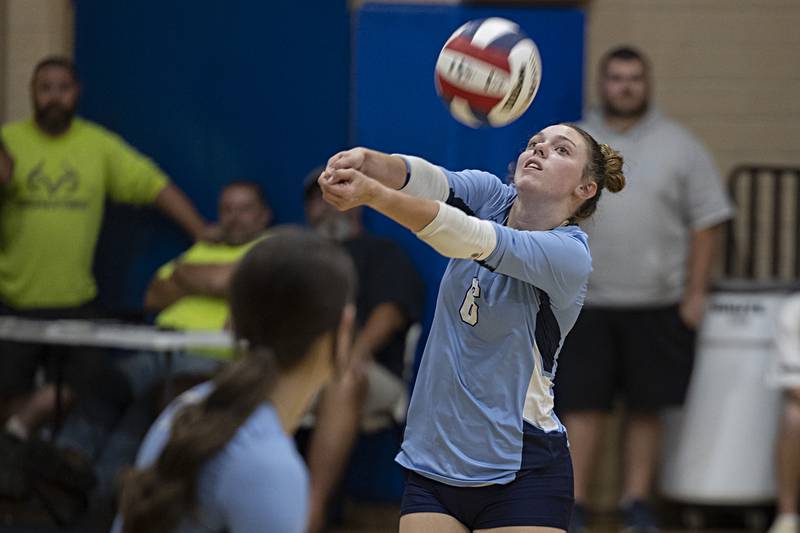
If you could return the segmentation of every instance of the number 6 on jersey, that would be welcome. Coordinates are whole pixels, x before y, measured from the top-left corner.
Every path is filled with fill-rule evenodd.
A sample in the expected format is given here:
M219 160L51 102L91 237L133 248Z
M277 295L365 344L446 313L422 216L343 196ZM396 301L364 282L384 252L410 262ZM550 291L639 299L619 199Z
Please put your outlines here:
M471 286L466 292L464 300L460 309L460 314L462 321L474 327L478 321L478 309L479 307L475 301L475 298L479 298L481 294L478 278L474 277L472 280Z

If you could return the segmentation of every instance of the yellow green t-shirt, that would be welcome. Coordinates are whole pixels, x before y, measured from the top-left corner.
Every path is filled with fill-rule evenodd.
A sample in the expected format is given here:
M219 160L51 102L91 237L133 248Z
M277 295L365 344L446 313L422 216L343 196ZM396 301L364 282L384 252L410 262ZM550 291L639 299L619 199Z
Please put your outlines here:
M76 118L68 131L55 138L42 133L32 119L4 125L0 130L0 138L14 161L14 169L10 184L0 188L0 300L18 309L68 307L80 305L94 298L97 290L92 270L95 247L101 227L105 198L136 205L152 203L168 181L162 171L149 159L139 153L118 136L96 124Z
M181 330L194 330L217 331L223 329L229 312L227 300L223 298L195 295L191 295L181 298L160 312L157 316L155 321L158 326ZM204 242L200 242L194 245L178 258L177 261L190 264L228 264L236 262L241 259L260 238L242 245L234 246ZM155 275L160 279L169 278L174 270L175 260L162 266Z

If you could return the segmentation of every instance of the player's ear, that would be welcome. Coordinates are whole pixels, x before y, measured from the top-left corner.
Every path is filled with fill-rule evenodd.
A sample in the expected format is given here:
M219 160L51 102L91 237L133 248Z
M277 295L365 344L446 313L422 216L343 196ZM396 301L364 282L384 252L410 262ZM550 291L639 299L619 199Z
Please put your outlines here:
M576 187L575 191L575 195L579 198L584 201L589 199L595 196L597 192L597 183L593 181L589 181L591 182L581 184Z

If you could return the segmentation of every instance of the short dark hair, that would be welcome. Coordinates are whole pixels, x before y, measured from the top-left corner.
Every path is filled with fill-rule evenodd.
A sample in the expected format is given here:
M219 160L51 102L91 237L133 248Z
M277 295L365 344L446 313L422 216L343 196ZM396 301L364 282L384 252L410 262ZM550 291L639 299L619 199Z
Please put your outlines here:
M604 76L606 74L609 63L613 60L631 61L635 60L641 62L644 68L645 74L648 74L650 69L649 61L643 53L635 47L627 45L623 45L609 50L602 58L599 65L600 74Z
M48 56L39 61L34 68L31 80L32 78L33 81L41 70L48 67L58 67L66 69L71 75L73 79L76 83L80 81L77 72L74 61L65 56L51 55L53 56Z
M224 186L223 191L233 187L240 187L249 188L257 197L263 206L268 209L271 209L266 193L260 183L246 179L237 179L231 181Z

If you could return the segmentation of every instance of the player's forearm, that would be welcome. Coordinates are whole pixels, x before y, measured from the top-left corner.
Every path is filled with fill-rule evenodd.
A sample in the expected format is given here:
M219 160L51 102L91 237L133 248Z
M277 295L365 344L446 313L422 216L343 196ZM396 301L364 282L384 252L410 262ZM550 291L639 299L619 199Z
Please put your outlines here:
M713 262L720 238L722 225L717 225L712 227L694 232L691 237L690 248L688 263L688 274L685 293L690 294L701 294L706 292L709 284Z
M378 187L368 205L375 210L379 212L415 233L421 230L433 221L439 211L439 204L432 200L424 198L416 198L387 187Z
M354 344L354 351L364 353L374 354L380 351L391 341L392 337L406 325L407 319L399 305L393 302L384 302L374 308L356 337Z
M406 164L402 157L396 155L392 155L372 150L366 150L363 172L367 175L378 181L390 189L399 190L405 185L407 172Z
M155 205L163 212L180 226L195 240L201 240L207 223L197 211L192 203L184 193L174 185L169 184L160 191L155 201Z
M173 278L187 293L218 298L226 298L228 294L230 283L236 264L183 264L178 265L173 274Z
M367 387L366 378L362 372L351 367L342 378L329 384L320 395L315 425L306 456L311 481L310 496L311 531L317 533L324 520L328 501L339 481L348 461L357 437L360 418L366 397Z
M382 186L374 195L368 205L378 211L416 233L419 238L445 257L463 259L485 260L495 249L497 242L497 236L491 222L467 215L461 211L444 203L424 198L413 197L398 191L391 191Z

